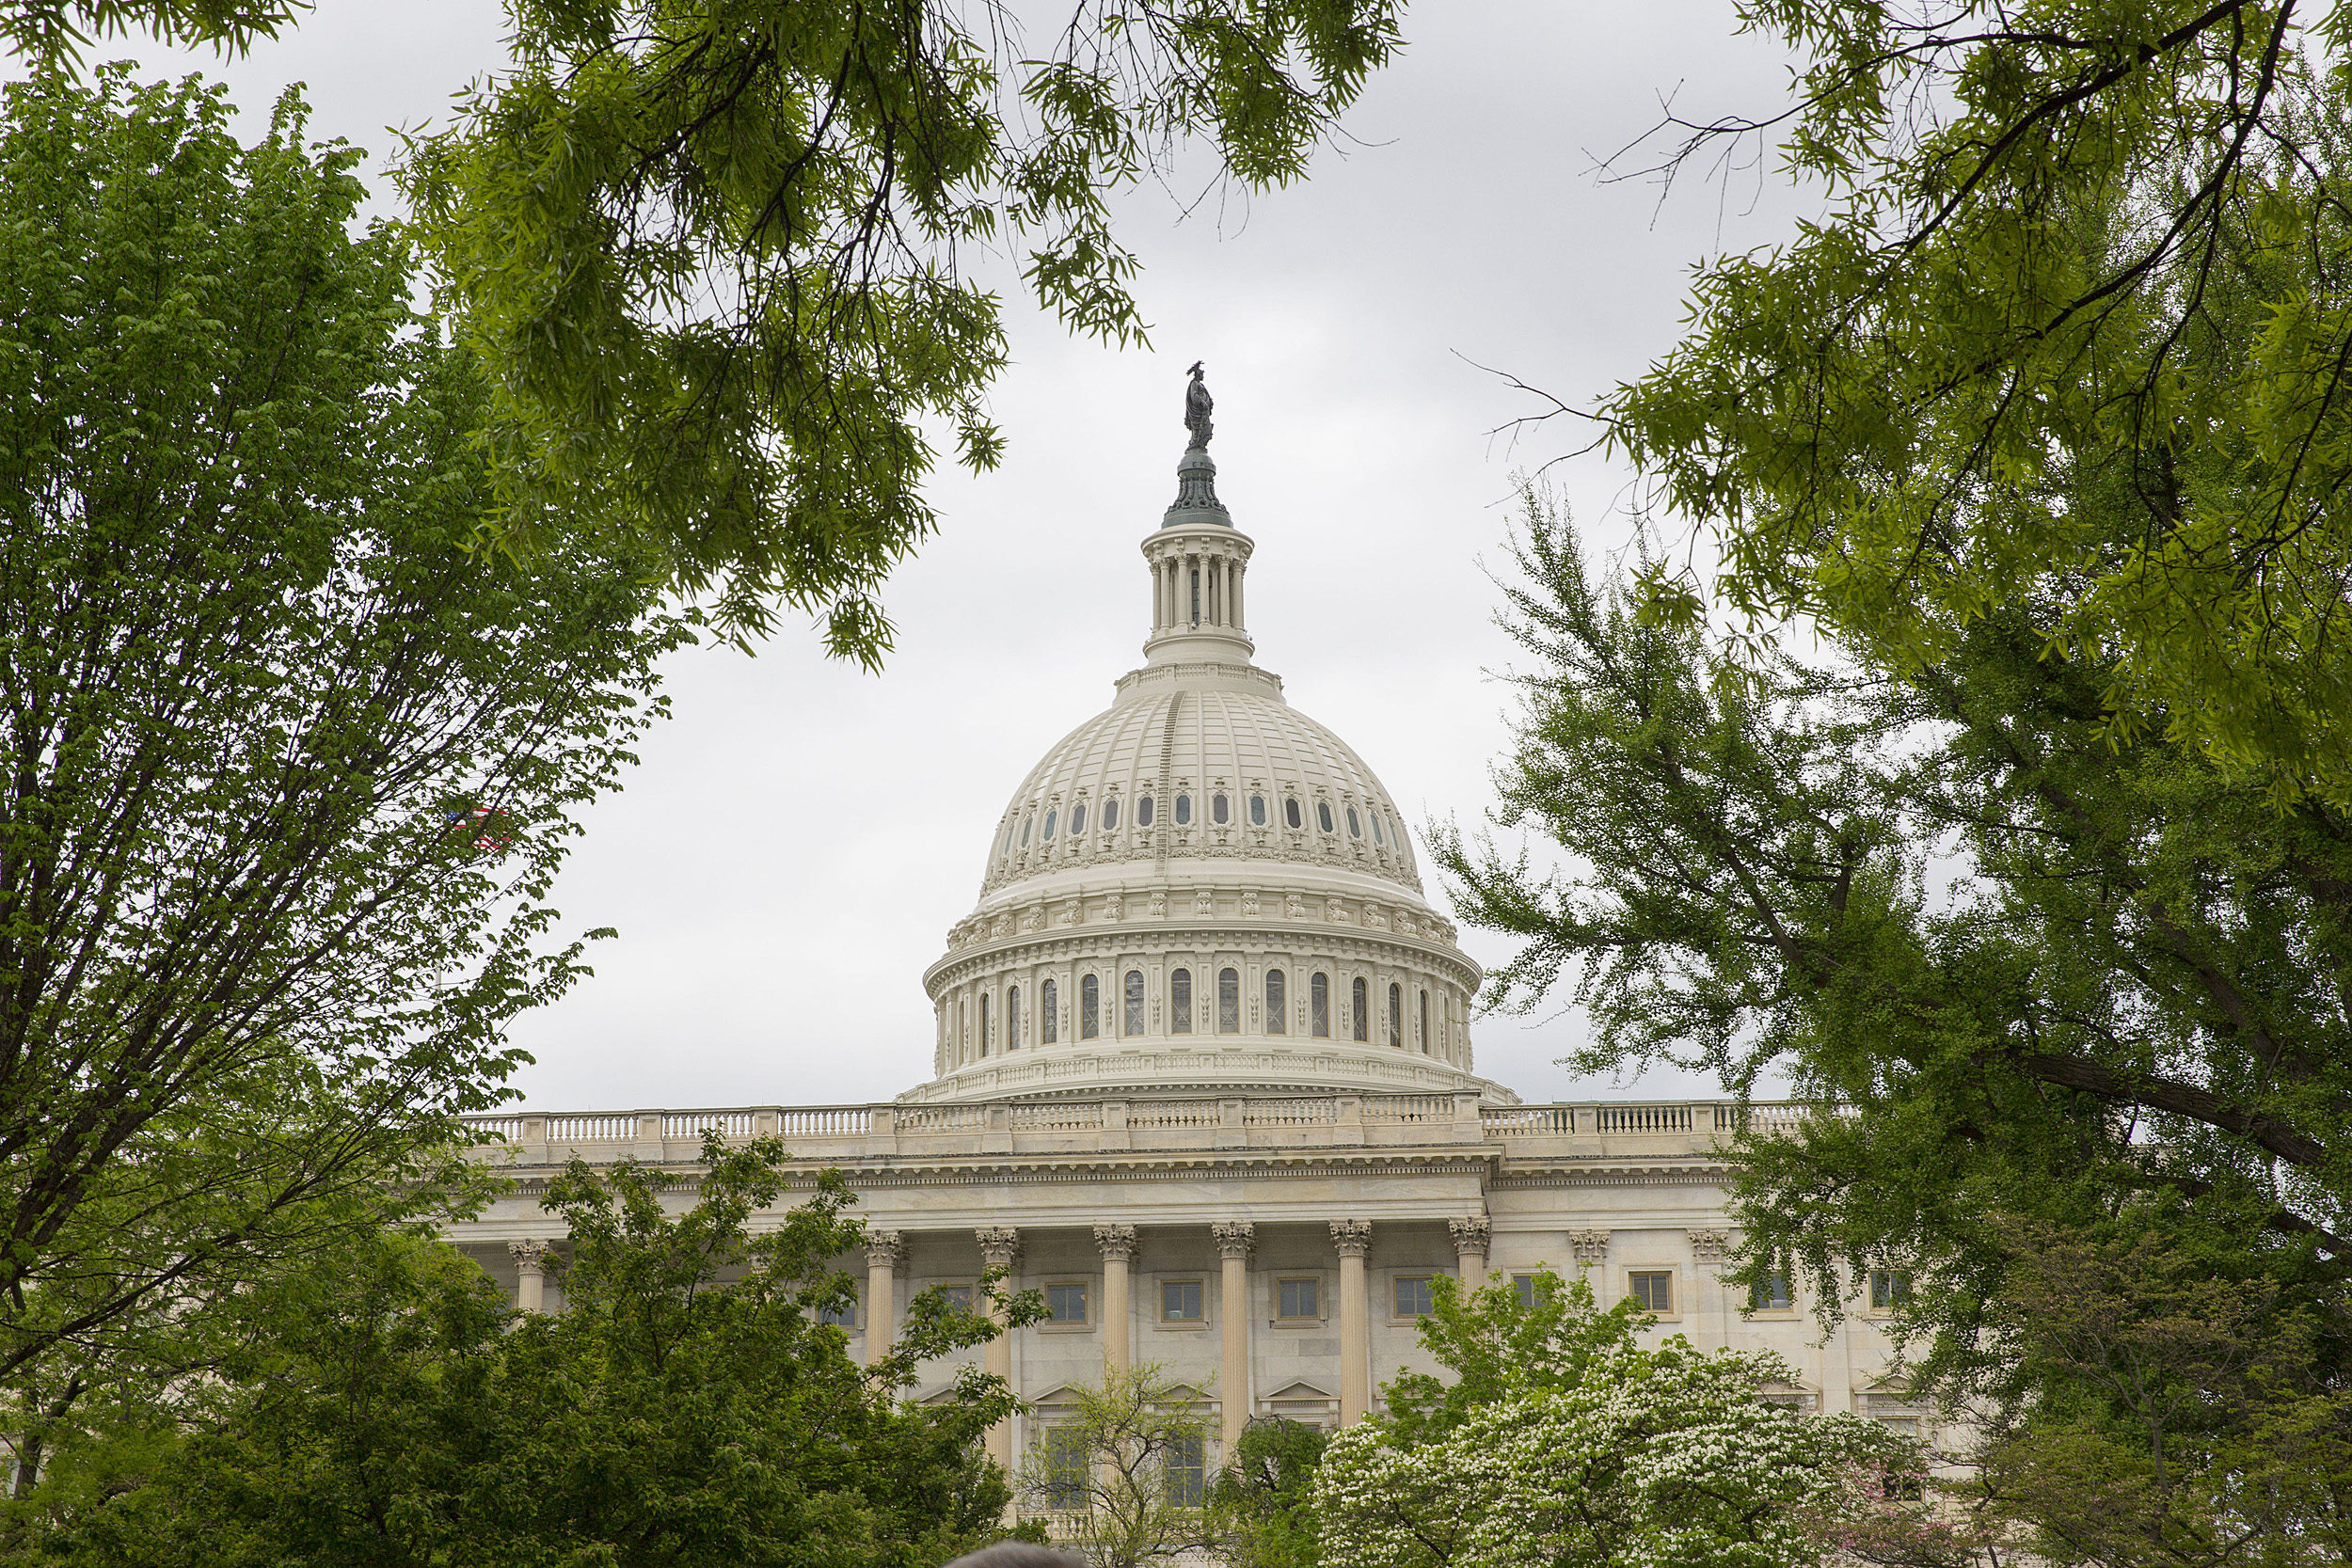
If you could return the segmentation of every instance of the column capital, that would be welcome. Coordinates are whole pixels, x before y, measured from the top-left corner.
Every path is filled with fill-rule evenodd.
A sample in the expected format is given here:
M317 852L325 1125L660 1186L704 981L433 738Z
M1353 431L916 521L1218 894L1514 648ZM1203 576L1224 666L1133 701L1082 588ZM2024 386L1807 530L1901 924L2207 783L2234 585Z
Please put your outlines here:
M1729 1232L1720 1229L1691 1229L1685 1233L1696 1258L1703 1260L1720 1260L1724 1257L1730 1242Z
M520 1269L543 1272L550 1245L546 1242L538 1240L509 1241L507 1247L511 1257Z
M1016 1227L989 1226L977 1227L975 1233L982 1253L985 1266L991 1268L1011 1268L1021 1253L1021 1235Z
M1491 1221L1485 1214L1451 1218L1447 1224L1456 1253L1473 1253L1483 1258L1488 1251L1491 1232Z
M1137 1229L1133 1224L1106 1223L1093 1226L1093 1236L1104 1259L1126 1262L1132 1260L1137 1244Z
M1341 1258L1361 1259L1368 1253L1372 1230L1371 1222L1360 1220L1331 1220L1329 1224L1330 1232Z
M866 1257L869 1268L887 1268L896 1271L903 1267L907 1247L906 1240L902 1232L896 1229L867 1232Z
M1211 1227L1222 1258L1248 1259L1254 1247L1254 1223L1246 1221L1214 1221Z
M1582 1264L1606 1262L1611 1232L1606 1229L1583 1229L1567 1231L1567 1238L1576 1262Z

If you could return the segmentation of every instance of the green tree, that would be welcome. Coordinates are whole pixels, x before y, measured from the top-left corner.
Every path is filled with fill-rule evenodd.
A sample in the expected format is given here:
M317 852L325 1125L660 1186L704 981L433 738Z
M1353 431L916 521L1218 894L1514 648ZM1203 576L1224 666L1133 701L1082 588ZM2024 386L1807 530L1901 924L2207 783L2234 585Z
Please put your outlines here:
M1788 243L1716 261L1697 277L1691 334L1645 375L1600 401L1608 436L1656 482L1658 500L1711 528L1725 565L1716 592L1767 625L1791 614L1814 617L1875 669L1920 671L1955 657L1976 622L2025 602L2035 610L2024 631L2086 673L2117 736L2167 732L2287 799L2313 791L2339 807L2352 800L2352 656L2343 633L2352 534L2344 508L2352 452L2352 205L2345 201L2347 26L2341 8L2229 0L1971 0L1937 7L1867 0L1755 0L1739 8L1743 26L1783 42L1800 60L1797 98L1776 116L1663 126L1668 168L1736 136L1775 144L1791 176L1821 193L1822 208ZM1660 573L1650 608L1692 622L1704 600L1696 580ZM2060 500L2094 479L2109 490L2116 513L2085 517Z
M0 94L0 1389L48 1420L130 1354L168 1368L195 1310L358 1227L431 1209L464 1180L460 1114L493 1104L514 1062L502 1025L579 974L578 946L546 949L547 894L579 806L611 786L658 705L651 668L689 629L654 610L644 560L579 539L523 562L473 547L487 493L478 379L411 309L408 253L388 228L356 229L355 151L306 143L299 100L282 101L263 139L240 147L219 91L195 84L141 87L110 67L86 87L44 71Z
M1322 1559L1312 1503L1313 1481L1329 1436L1322 1429L1282 1417L1250 1420L1216 1478L1211 1500L1217 1543L1238 1568L1319 1568Z
M2052 606L2030 596L1979 616L1936 661L1892 673L1730 652L1698 629L1641 615L1633 591L1592 582L1565 520L1532 497L1508 622L1530 654L1517 751L1499 771L1502 826L1539 833L1565 862L1551 873L1491 838L1444 834L1438 858L1462 883L1462 916L1526 943L1496 978L1495 1001L1524 1006L1562 987L1589 1008L1596 1037L1573 1061L1586 1071L1666 1060L1718 1074L1744 1096L1772 1070L1829 1112L1742 1131L1732 1151L1745 1278L1787 1271L1810 1281L1823 1321L1834 1323L1863 1270L1892 1265L1915 1272L1908 1315L1924 1382L1955 1397L1994 1390L2020 1420L2060 1412L2092 1382L2043 1351L2067 1311L2015 1243L2026 1231L2156 1254L2265 1308L2263 1334L2296 1345L2295 1410L2321 1425L2344 1419L2352 1147L2340 1108L2352 1097L2352 1020L2346 1010L2352 838L2335 811L2308 796L2281 809L2262 781L2157 728L2122 735L2108 722L2106 669L2050 646L2035 628ZM2095 475L2055 505L2082 519L2128 516L2132 505ZM2251 1443L2270 1415L2217 1382L2208 1396L2244 1418L2232 1441ZM2315 1517L2289 1513L2261 1546L2285 1550ZM2182 1387L2208 1376L2181 1363Z
M404 181L462 341L483 360L495 399L501 527L518 544L565 526L577 496L618 506L691 589L716 588L719 623L746 635L765 629L778 602L823 616L833 651L873 662L890 641L875 595L885 572L935 527L919 487L934 455L928 432L948 433L962 464L989 467L1002 445L982 397L1006 356L997 295L957 265L975 250L1008 249L1039 299L1075 329L1124 343L1143 337L1132 254L1112 232L1111 197L1151 176L1172 174L1175 150L1196 137L1214 145L1221 173L1254 188L1287 183L1397 43L1398 0L1079 0L1034 55L1006 12L926 0L887 8L834 0L778 6L764 0L512 0L514 69L473 92L455 129L411 145Z
M1170 1562L1214 1540L1208 1508L1207 1426L1199 1396L1175 1382L1157 1364L1108 1370L1100 1387L1073 1383L1063 1390L1069 1403L1037 1425L1035 1444L1019 1467L1017 1486L1032 1510L1045 1513L1053 1538L1081 1552L1094 1568L1140 1568Z
M1324 1561L1335 1568L1478 1568L1539 1561L1589 1568L1641 1564L1795 1565L1827 1560L1839 1544L1820 1528L1825 1519L1891 1513L1877 1486L1885 1465L1914 1463L1898 1439L1848 1414L1813 1418L1760 1402L1759 1389L1794 1374L1770 1353L1696 1352L1677 1336L1651 1348L1641 1343L1642 1315L1622 1305L1601 1312L1585 1284L1541 1275L1533 1304L1501 1281L1461 1294L1450 1279L1438 1282L1436 1310L1422 1325L1422 1344L1458 1381L1422 1374L1401 1378L1383 1390L1391 1412L1342 1431L1326 1450L1313 1489Z
M441 1243L376 1238L337 1277L287 1280L276 1301L258 1304L246 1354L229 1367L231 1388L128 1479L101 1489L85 1471L122 1471L121 1450L96 1447L59 1462L38 1550L74 1564L438 1565L736 1563L921 1568L993 1538L1010 1492L978 1438L1015 1403L1002 1381L970 1370L950 1401L917 1405L902 1398L921 1362L990 1338L996 1326L930 1293L917 1297L891 1356L870 1370L850 1360L845 1333L820 1317L855 1300L855 1281L834 1262L863 1239L839 1174L822 1173L772 1228L752 1225L785 1195L784 1149L773 1138L729 1148L711 1134L689 1208L667 1201L678 1180L626 1164L602 1172L576 1163L543 1200L569 1223L561 1313L516 1315L476 1267ZM1015 1323L1042 1313L1026 1296L1007 1302Z

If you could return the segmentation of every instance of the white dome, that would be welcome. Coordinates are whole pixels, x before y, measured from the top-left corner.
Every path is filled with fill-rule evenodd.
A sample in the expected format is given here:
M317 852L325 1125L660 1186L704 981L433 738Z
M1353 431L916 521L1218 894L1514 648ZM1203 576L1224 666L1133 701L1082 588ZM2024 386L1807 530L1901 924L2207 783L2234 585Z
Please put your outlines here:
M1285 703L1279 678L1256 667L1244 618L1246 568L1254 547L1214 497L1214 464L1196 447L1179 466L1180 498L1142 547L1152 581L1147 663L1119 680L1113 705L1052 745L1012 797L991 836L978 905L948 933L947 953L925 973L938 1024L935 1080L901 1098L909 1102L1027 1100L1116 1089L1131 1097L1343 1090L1517 1099L1472 1074L1468 1025L1481 972L1455 945L1454 927L1426 904L1394 801L1352 747Z

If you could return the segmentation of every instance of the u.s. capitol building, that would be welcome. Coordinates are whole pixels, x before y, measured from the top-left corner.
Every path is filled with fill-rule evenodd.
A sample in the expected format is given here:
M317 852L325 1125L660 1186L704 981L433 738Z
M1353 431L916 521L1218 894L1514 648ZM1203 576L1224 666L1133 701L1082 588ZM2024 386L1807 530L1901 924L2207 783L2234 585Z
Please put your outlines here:
M1054 745L1014 791L986 847L979 900L923 977L937 1018L933 1077L886 1104L514 1115L482 1119L504 1137L517 1189L453 1237L535 1309L561 1307L543 1259L562 1230L537 1204L546 1180L573 1156L691 1167L704 1130L783 1135L799 1164L846 1172L870 1231L852 1348L878 1354L914 1291L964 1291L992 1264L1044 1293L1054 1317L976 1351L1034 1406L991 1437L1000 1459L1025 1449L1069 1384L1100 1381L1104 1367L1153 1361L1211 1403L1226 1443L1254 1416L1343 1423L1373 1408L1379 1383L1421 1360L1413 1324L1436 1276L1587 1270L1606 1301L1632 1294L1694 1344L1772 1347L1803 1372L1778 1398L1820 1411L1855 1410L1917 1431L1874 1315L1900 1282L1861 1280L1845 1326L1821 1342L1806 1301L1721 1283L1728 1234L1720 1145L1733 1125L1730 1102L1529 1104L1476 1073L1470 1024L1480 973L1427 898L1394 800L1354 749L1286 702L1279 678L1253 664L1246 581L1254 546L1218 500L1201 417L1165 518L1142 542L1145 663L1118 679L1113 704Z

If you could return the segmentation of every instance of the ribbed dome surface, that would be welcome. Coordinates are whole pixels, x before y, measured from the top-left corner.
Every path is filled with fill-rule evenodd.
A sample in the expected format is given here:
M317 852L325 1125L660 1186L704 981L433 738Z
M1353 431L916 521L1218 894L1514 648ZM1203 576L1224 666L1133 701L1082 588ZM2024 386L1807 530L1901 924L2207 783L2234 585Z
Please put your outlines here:
M1120 700L1059 740L1030 771L999 819L984 876L983 894L1072 867L1167 859L1263 859L1343 867L1419 891L1420 883L1391 797L1360 757L1332 732L1286 704L1275 677L1248 666L1212 665L1140 671L1123 683Z

